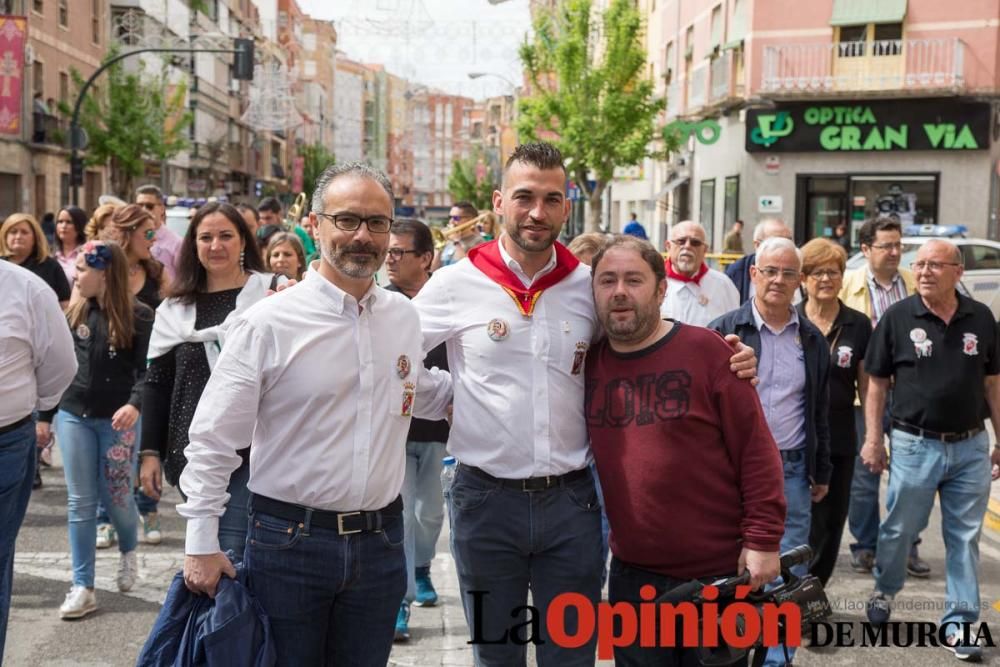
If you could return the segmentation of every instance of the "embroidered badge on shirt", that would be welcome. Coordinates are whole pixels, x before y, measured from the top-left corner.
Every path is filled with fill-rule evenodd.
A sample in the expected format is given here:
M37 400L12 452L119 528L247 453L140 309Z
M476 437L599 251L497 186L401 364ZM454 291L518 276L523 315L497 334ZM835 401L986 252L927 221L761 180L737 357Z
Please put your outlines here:
M932 341L928 339L926 331L921 328L913 328L909 334L910 338L914 343L917 358L924 357L931 358L932 350Z
M963 336L963 353L969 356L974 356L978 355L978 339L976 335L972 333L965 333Z
M411 364L407 355L400 355L396 363L397 374L400 379L404 379L409 376L411 369Z
M574 354L573 362L571 372L572 375L578 375L582 372L587 351L589 347L588 343L580 341L576 345L576 350Z
M843 368L850 368L853 355L853 350L850 346L842 345L837 348L837 366Z
M86 324L80 324L76 329L76 336L83 340L87 340L90 336L91 332L89 328Z
M415 384L410 382L403 383L403 391L401 409L400 415L406 417L412 416L413 403L415 392Z
M495 342L499 342L506 339L510 333L509 324L503 319L496 318L491 320L487 326L487 331L489 338Z

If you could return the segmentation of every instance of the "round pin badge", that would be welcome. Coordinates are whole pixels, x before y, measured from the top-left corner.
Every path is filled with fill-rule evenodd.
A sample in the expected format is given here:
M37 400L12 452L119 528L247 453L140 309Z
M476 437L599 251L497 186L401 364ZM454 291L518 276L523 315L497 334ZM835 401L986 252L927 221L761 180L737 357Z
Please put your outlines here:
M76 329L76 333L77 337L83 340L87 340L90 336L91 332L89 328L86 324L80 324Z
M915 328L911 330L909 335L911 340L915 343L921 343L927 340L927 335L926 331L921 328Z
M506 339L509 335L510 331L509 324L503 319L496 318L491 320L487 326L487 331L489 338L495 342L499 342Z

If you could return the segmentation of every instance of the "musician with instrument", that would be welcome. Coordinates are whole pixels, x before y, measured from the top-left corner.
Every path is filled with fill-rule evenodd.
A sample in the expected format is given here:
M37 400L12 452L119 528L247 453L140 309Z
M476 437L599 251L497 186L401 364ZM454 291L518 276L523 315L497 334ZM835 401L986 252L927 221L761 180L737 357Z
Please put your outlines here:
M442 232L449 241L439 251L431 267L432 271L455 263L467 255L468 251L486 241L476 227L480 217L479 212L474 205L466 201L460 201L452 205L449 215L448 227Z

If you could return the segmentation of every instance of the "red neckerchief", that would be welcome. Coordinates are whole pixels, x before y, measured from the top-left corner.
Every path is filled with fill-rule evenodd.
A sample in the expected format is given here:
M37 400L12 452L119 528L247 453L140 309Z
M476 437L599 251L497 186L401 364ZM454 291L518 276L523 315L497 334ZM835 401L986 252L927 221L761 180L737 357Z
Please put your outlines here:
M504 261L499 249L499 239L476 246L467 252L472 264L500 286L514 301L522 315L531 317L535 305L544 290L558 283L573 272L579 264L579 260L564 246L558 242L554 243L556 254L556 266L548 273L536 280L531 287L525 288L522 282Z
M709 267L703 262L697 273L693 276L688 276L680 274L674 271L672 267L672 264L669 259L665 259L665 265L668 278L684 282L692 282L700 286L700 281L704 275L708 272Z

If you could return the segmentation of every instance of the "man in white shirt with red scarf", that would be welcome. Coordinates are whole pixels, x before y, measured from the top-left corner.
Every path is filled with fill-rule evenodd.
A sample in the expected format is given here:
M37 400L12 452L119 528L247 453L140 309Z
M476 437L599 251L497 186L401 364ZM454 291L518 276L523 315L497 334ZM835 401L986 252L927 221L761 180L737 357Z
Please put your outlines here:
M669 256L666 261L667 293L661 305L661 315L684 323L703 327L721 315L738 308L740 304L739 293L730 279L723 273L708 267L704 260L708 248L704 228L694 221L682 221L671 228L667 247Z
M420 314L425 352L445 342L454 392L454 419L447 447L460 463L447 496L451 520L452 545L477 666L524 666L527 641L535 641L538 667L569 667L594 665L594 638L573 650L554 644L544 621L549 604L558 593L577 592L595 604L601 599L601 507L589 468L590 455L584 410L584 361L589 344L601 335L590 287L590 271L556 240L570 212L562 154L550 144L536 143L517 147L504 168L502 191L493 192L493 210L503 218L503 236L469 251L468 258L436 272L412 302ZM569 637L576 634L576 618L568 613L564 627ZM424 412L418 402L415 415L435 420L444 415ZM752 377L755 360L743 351L737 361L746 361ZM529 586L536 615L526 609Z

